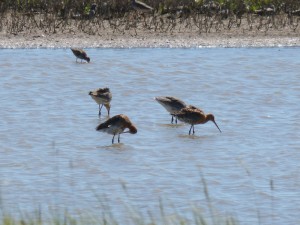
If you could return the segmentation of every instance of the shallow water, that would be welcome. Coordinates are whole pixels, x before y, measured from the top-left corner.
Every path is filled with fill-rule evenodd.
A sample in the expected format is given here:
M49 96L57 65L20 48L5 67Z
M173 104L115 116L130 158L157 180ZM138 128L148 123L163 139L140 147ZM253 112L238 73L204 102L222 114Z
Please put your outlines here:
M92 63L76 63L70 49L38 49L0 50L1 117L0 136L0 191L3 208L11 210L32 211L39 207L43 210L66 208L73 212L99 212L102 201L107 201L116 216L122 218L123 206L130 205L143 213L159 211L159 199L162 198L167 212L184 212L196 206L206 215L210 213L204 189L204 182L200 179L202 174L208 188L210 200L217 215L232 215L242 224L296 224L300 222L300 138L300 77L299 48L205 48L201 49L87 49ZM121 143L111 145L111 135L94 131L96 126L107 119L106 109L98 118L98 106L87 93L91 90L107 85L113 93L111 115L126 114L138 128L137 135L121 134ZM152 98L165 95L176 96L187 102L214 114L222 133L211 122L195 126L195 136L188 136L189 124L170 125L171 116Z

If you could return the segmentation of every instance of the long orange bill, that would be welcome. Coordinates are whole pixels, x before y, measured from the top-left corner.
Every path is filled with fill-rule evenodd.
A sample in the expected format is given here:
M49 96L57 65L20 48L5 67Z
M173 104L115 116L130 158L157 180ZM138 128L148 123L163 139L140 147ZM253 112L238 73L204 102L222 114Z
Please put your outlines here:
M220 129L215 121L213 121L214 123L221 133L222 133Z

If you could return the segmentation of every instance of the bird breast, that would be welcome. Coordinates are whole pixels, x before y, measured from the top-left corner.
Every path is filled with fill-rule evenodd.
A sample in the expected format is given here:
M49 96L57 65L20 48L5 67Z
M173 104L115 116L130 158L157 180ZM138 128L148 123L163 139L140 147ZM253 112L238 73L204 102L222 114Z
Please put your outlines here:
M182 122L184 122L190 124L194 124L198 121L193 118L182 116L177 116L178 120Z
M122 133L124 130L125 129L119 126L111 125L109 127L100 129L99 131L106 133L111 134L113 135Z
M104 96L97 96L93 95L93 94L92 92L91 96L95 101L97 104L104 104L109 102L107 98Z

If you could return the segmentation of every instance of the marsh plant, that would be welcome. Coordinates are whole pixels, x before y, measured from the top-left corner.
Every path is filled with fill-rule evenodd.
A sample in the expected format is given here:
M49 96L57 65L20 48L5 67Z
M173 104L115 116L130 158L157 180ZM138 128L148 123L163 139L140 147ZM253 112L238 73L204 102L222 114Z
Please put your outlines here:
M139 12L134 10L131 6L131 0L54 0L50 1L44 0L2 0L0 3L0 32L15 34L24 32L35 33L38 31L45 33L72 33L83 32L92 35L97 35L101 36L104 32L109 33L125 33L134 30L131 35L137 35L136 30L142 29L151 32L186 32L188 31L202 33L219 32L234 29L242 29L245 31L261 31L278 30L286 28L293 32L297 32L300 18L300 1L296 0L144 0L144 2L155 9L149 12Z
M129 200L123 203L122 208L124 209L122 213L116 213L109 203L109 199L100 197L95 195L99 206L93 213L91 210L83 211L74 210L71 212L66 209L61 210L61 207L50 206L47 211L39 208L36 211L29 213L19 210L16 212L11 212L14 210L5 210L3 204L0 209L0 225L83 225L125 225L123 224L132 225L211 225L235 225L239 223L232 216L221 216L221 214L216 212L212 205L209 195L205 180L202 175L202 182L204 186L204 194L203 205L199 206L193 206L184 212L178 212L172 204L168 204L160 198L158 201L156 212L143 212L131 205ZM127 192L126 185L122 184L124 191ZM205 214L204 212L204 208L209 208Z
M63 214L53 214L43 217L43 214L36 214L23 216L21 217L10 214L6 214L1 216L0 224L3 225L52 225L87 225L85 224L94 225L121 225L125 224L132 225L194 225L235 225L239 223L234 219L230 217L226 218L215 218L212 222L212 220L203 216L200 212L195 209L192 213L193 213L193 218L187 218L178 214L174 214L170 216L162 215L157 219L154 218L154 215L149 214L148 216L144 216L134 211L130 210L128 212L128 217L125 221L118 218L111 214L107 213L100 216L92 216L87 213L86 215L75 216L70 214L66 211L63 212Z

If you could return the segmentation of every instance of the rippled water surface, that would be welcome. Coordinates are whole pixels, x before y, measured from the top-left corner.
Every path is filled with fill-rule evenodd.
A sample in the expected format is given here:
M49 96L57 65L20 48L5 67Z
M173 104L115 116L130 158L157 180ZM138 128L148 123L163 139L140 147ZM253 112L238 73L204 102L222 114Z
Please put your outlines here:
M159 198L163 201L167 213L177 211L183 214L196 207L206 215L211 214L204 188L206 182L213 211L218 215L231 215L242 224L300 224L300 198L300 53L299 48L219 48L207 49L87 49L92 63L78 64L69 49L0 50L0 93L1 97L0 126L0 188L2 207L11 210L32 211L36 209L67 209L71 212L101 211L103 201L110 205L113 212L118 218L122 218L124 207L129 206L137 209L143 213L159 211ZM121 143L111 145L111 135L94 131L96 126L107 119L106 110L99 119L97 105L87 93L91 90L106 86L110 88L113 96L111 115L126 114L138 128L137 135L121 134ZM188 136L189 124L170 125L171 116L152 98L165 95L174 96L214 114L222 133L211 122L195 126L195 135Z

